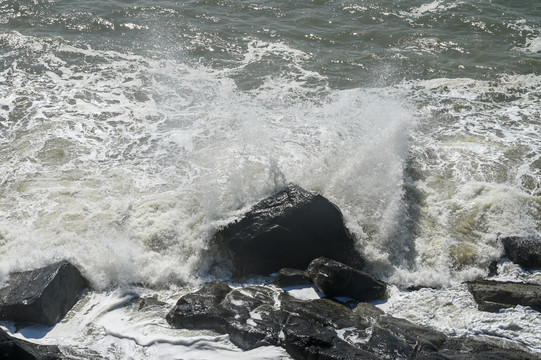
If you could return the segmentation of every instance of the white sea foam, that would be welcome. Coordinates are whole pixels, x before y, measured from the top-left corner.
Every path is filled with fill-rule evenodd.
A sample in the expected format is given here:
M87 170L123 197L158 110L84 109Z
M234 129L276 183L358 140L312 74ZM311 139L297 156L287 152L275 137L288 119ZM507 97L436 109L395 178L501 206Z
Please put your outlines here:
M541 51L541 37L537 37L526 40L525 49L531 52L536 53L540 53Z
M172 328L165 320L166 313L172 307L179 294L161 291L157 300L163 301L167 305L151 306L139 310L137 299L148 297L156 297L156 294L142 288L133 288L126 291L118 290L92 293L82 299L67 315L64 320L53 327L36 326L26 327L13 335L40 344L61 344L61 350L72 356L85 358L93 351L107 359L171 359L175 358L194 359L222 358L227 359L290 359L284 349L276 347L262 347L249 351L241 351L229 341L228 336L205 330L184 330Z
M415 238L409 249L414 261L394 262L399 268L388 278L392 283L407 285L446 286L486 274L489 262L500 257L502 249L497 239L498 234L527 236L539 233L541 175L537 165L541 157L537 135L541 130L538 105L539 95L537 91L541 77L533 75L503 76L499 81L486 81L467 79L438 79L405 83L399 87L411 92L413 101L417 102L420 119L417 128L413 130L410 151L412 156L411 177L408 182L414 206L409 214L414 222ZM408 244L408 238L397 239L399 244ZM407 253L402 257L408 259Z
M525 43L520 43L514 48L519 51L537 53L541 52L541 28L539 28L539 24L529 22L525 19L522 19L513 21L507 24L507 27L516 31L522 36L526 37Z
M403 167L408 151L408 132L413 122L407 105L399 97L361 90L336 91L315 102L296 95L314 91L304 76L295 81L287 76L264 79L264 84L254 90L240 91L231 78L243 68L216 71L202 67L111 52L89 51L13 33L7 38L18 44L22 37L41 45L33 60L47 68L43 77L33 75L15 65L8 69L10 84L1 91L6 95L1 117L18 119L8 122L9 131L27 134L3 145L2 182L4 186L2 204L7 214L0 222L0 228L6 243L3 256L14 271L42 265L56 259L67 258L79 265L97 288L120 283L141 282L152 284L191 281L207 260L201 254L215 229L241 214L256 201L292 182L328 196L343 208L349 226L357 236L360 246L370 247L392 230L394 218L399 217ZM243 64L249 64L271 53L289 57L300 74L304 55L281 44L273 46L257 43L250 48ZM94 57L92 64L73 66L64 57L74 54ZM375 240L363 242L369 232Z
M541 339L541 316L537 311L519 305L514 308L501 310L495 313L482 312L477 310L477 305L464 284L442 290L423 289L412 292L402 292L395 288L391 291L392 297L385 303L377 306L395 316L405 318L419 325L429 326L450 336L473 336L482 335L501 342L509 340L522 345L537 353L541 353L540 343Z
M402 16L410 18L418 18L427 14L435 13L439 13L450 10L456 7L463 2L445 2L440 0L436 0L431 2L423 4L418 7L414 7L407 11L401 11L398 13Z
M305 300L313 300L318 299L322 297L322 295L319 291L315 286L291 286L293 287L288 287L283 290L285 290L292 296L298 299Z

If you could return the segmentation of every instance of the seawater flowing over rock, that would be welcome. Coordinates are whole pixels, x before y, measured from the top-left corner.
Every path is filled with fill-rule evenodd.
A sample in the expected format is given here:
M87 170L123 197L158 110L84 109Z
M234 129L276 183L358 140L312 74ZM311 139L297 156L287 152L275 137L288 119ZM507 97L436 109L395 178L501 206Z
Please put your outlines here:
M219 253L226 253L235 275L269 274L286 267L305 269L314 258L324 256L337 260L358 269L362 268L364 262L355 248L354 240L344 225L342 214L337 207L322 196L314 194L294 185L290 185L285 189L256 204L240 221L230 224L216 234L213 239Z
M8 285L0 290L0 319L18 322L39 323L50 326L59 321L73 306L78 300L83 291L88 287L88 283L76 267L65 260L39 269L10 274Z
M515 263L527 268L536 268L541 267L541 239L532 237L521 237L514 236L502 238L502 242L506 254L509 259Z
M510 349L481 338L449 338L442 333L428 327L416 325L406 320L386 315L383 311L368 303L360 303L353 309L330 299L302 300L295 298L285 291L271 286L258 286L250 285L232 289L220 282L213 282L204 285L200 290L182 297L167 316L167 321L177 327L212 329L220 333L228 334L233 343L246 350L261 346L273 345L282 346L293 359L321 359L334 360L357 359L445 359L449 360L478 359L531 359L532 355L518 348ZM200 327L194 319L194 311L202 320ZM181 319L187 317L192 320L186 322ZM216 319L212 323L209 318Z
M512 282L507 282L487 280L475 280L467 283L468 287L479 307L479 310L485 311L496 312L502 309L516 306L517 305L530 306L533 310L541 311L541 285Z
M381 299L385 296L386 288L386 284L371 275L355 269L336 261L322 257L316 259L309 264L308 272L315 285L325 294L332 297L347 296L359 301L367 301Z

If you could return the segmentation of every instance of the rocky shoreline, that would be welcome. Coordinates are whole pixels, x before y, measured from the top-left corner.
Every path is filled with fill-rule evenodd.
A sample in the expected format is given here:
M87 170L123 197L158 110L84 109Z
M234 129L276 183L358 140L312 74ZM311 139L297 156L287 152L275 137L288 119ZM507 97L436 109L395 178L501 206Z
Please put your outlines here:
M215 259L214 267L228 270L237 282L246 280L244 285L234 287L217 280L206 283L199 289L181 297L167 315L166 320L172 327L187 329L206 329L228 335L231 342L243 350L270 345L283 347L293 359L532 359L538 357L517 344L502 343L486 337L450 337L429 327L416 325L404 319L393 317L368 302L386 301L388 284L363 271L364 261L355 249L355 242L345 226L339 209L326 199L296 186L289 186L282 191L260 202L239 221L228 225L213 237L209 255ZM0 290L0 321L18 324L40 323L49 326L59 322L89 288L88 282L74 265L64 261L40 269L11 274L7 285ZM541 285L480 279L466 283L481 311L496 311L518 305L528 306L537 311L541 311ZM17 339L0 329L0 359L72 359L55 346L44 346ZM511 237L500 239L510 260L526 268L541 268L541 240ZM300 287L314 287L323 297L316 299L304 299L293 296L291 290ZM263 286L249 284L250 276L274 274L272 282Z

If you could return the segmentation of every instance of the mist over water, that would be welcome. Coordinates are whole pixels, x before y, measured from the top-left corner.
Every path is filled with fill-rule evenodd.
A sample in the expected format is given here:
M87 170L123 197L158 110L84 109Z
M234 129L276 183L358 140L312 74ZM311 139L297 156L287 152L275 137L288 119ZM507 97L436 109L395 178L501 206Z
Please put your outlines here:
M112 291L115 304L126 295L118 289L135 283L160 288L169 301L168 286L194 285L209 278L208 242L216 230L243 215L256 202L292 183L323 195L339 206L370 272L401 288L420 285L455 289L462 281L486 275L488 264L502 255L497 236L541 234L541 109L541 7L534 2L512 3L501 1L280 1L276 2L211 0L178 2L144 1L133 4L120 1L33 1L11 0L0 3L0 284L7 279L8 272L29 269L67 258L78 266L99 291ZM399 303L388 308L413 320L416 306L409 312ZM434 325L445 332L443 314L434 310ZM518 269L503 266L508 276L531 276ZM404 301L437 303L435 294ZM453 313L455 324L471 330L461 321L470 315ZM525 343L539 351L535 330ZM97 293L84 307L104 300ZM518 309L526 324L532 315Z

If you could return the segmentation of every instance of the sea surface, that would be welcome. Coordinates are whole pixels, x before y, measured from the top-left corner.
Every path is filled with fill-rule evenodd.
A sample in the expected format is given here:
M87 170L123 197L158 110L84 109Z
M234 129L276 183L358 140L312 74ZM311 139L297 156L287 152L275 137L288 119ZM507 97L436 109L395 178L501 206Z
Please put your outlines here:
M472 0L298 1L211 0L163 1L4 0L0 2L0 284L9 281L7 274L67 259L79 267L95 288L55 328L28 327L15 334L38 343L67 345L84 355L91 351L108 359L288 359L284 350L272 347L243 352L216 333L171 329L163 317L181 294L211 278L228 279L228 274L212 268L205 251L215 230L238 218L260 200L292 183L323 195L339 206L371 273L393 284L389 301L377 305L393 315L436 328L450 336L484 335L500 341L512 340L541 355L541 314L522 306L492 314L479 312L462 282L487 275L488 265L503 254L498 236L540 236L541 227L541 4L537 1ZM502 259L498 279L541 283L541 271L526 271ZM169 305L137 313L131 305L136 297L153 297ZM412 285L433 287L414 292L403 291Z

